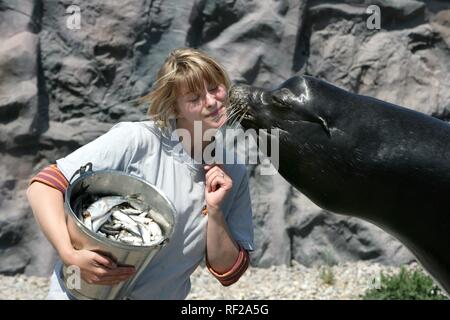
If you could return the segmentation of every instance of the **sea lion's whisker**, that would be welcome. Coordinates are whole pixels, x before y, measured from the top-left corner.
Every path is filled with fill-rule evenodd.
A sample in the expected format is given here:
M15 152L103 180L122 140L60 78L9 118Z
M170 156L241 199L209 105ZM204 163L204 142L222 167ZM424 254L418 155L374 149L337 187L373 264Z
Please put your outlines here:
M233 121L232 119L231 126L232 126L239 121L238 120L238 119L240 115L239 116L239 112L236 112L233 116Z
M233 110L227 117L227 123L229 120L232 124L233 123L235 118L239 115L239 110L237 109L235 110Z
M227 121L232 120L233 120L234 117L235 119L237 115L238 117L239 111L240 110L234 110L233 112L228 115L227 120Z

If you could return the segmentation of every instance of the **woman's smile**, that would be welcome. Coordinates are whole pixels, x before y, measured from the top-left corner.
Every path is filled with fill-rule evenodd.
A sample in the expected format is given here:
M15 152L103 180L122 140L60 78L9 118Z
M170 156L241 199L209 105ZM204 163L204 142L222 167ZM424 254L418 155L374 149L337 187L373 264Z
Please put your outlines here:
M222 106L216 110L208 115L208 117L211 117L214 122L218 123L225 114L225 108L226 107Z
M220 115L220 116L223 115L224 106L222 106L218 108L214 111L210 113L207 117L212 117L214 118Z

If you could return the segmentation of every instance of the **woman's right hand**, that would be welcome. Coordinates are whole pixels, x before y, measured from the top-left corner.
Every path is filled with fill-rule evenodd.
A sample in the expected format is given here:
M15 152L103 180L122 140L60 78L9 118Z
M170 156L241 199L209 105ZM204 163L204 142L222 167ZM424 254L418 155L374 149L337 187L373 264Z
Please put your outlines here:
M63 262L66 266L74 265L80 268L81 278L89 284L106 285L115 285L127 280L135 274L135 268L132 266L118 266L109 258L96 252L84 249L80 250L75 250L75 249L64 255L61 255Z

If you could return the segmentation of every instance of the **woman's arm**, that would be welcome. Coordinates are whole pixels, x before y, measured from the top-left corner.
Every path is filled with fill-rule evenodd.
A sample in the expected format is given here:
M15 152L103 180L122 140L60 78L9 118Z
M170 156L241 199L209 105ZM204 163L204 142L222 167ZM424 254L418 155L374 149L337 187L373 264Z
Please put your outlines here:
M204 214L208 214L206 261L208 269L219 281L224 286L228 286L236 282L248 268L250 259L248 251L236 243L232 236L227 222L225 221L223 213L219 207L232 187L232 180L223 169L222 165L208 165L204 167L206 171L205 182L205 197L207 205Z
M210 266L218 273L224 273L230 270L234 265L237 260L239 253L239 247L233 239L231 235L221 210L216 208L208 208L207 242L207 260Z
M35 182L31 184L27 190L27 197L37 222L44 234L53 246L65 264L65 258L69 256L73 250L67 228L65 218L63 203L63 196L60 191L44 184Z

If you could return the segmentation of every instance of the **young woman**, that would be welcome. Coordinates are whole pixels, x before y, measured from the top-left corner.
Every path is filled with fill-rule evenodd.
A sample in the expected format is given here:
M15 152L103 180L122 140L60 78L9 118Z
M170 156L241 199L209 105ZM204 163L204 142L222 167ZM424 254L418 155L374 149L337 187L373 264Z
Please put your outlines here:
M237 281L247 268L249 260L248 252L253 250L253 236L252 213L246 168L240 164L205 164L198 150L203 150L210 144L197 136L208 131L217 130L227 122L227 94L229 86L228 76L219 63L209 56L197 50L186 48L175 50L167 57L161 68L151 91L144 99L150 103L148 113L151 120L140 122L122 122L117 124L108 132L41 171L30 182L27 195L37 221L46 236L58 253L60 260L57 264L52 279L48 299L70 299L60 275L61 264L78 266L85 281L92 284L113 285L126 280L134 274L134 268L117 266L109 258L88 250L74 250L66 226L63 204L64 190L75 171L88 162L93 163L93 170L113 169L123 171L140 177L157 186L173 203L177 211L175 230L169 242L153 259L139 278L128 299L184 299L190 291L190 276L205 256L209 271L224 285L229 285ZM180 133L189 133L192 139L180 139Z

